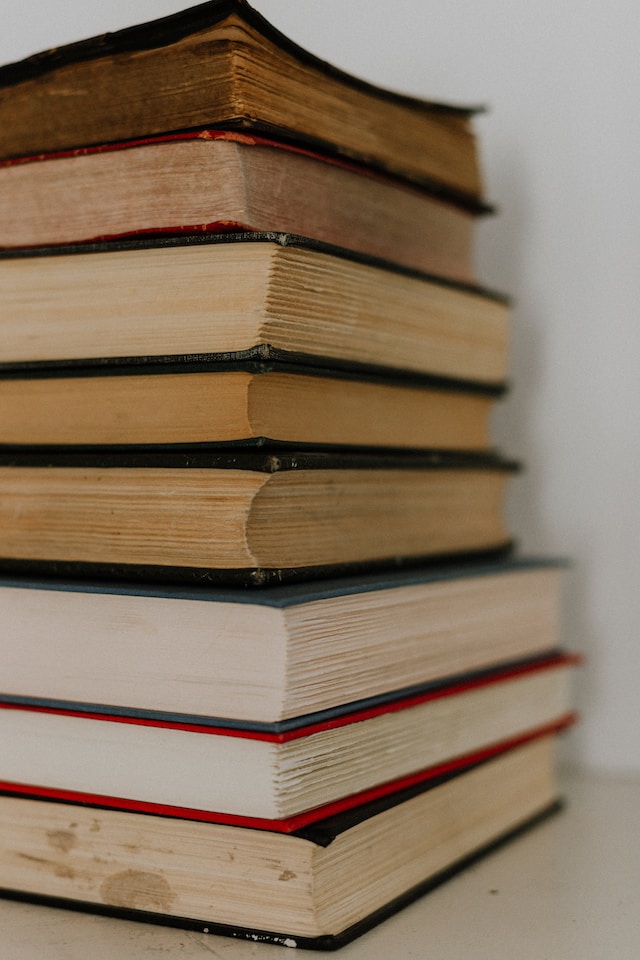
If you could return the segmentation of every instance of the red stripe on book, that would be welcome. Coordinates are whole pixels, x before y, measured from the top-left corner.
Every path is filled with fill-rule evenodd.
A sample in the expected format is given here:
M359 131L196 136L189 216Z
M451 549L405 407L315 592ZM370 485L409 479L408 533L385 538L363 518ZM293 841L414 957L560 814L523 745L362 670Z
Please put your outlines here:
M157 235L205 234L214 233L254 233L261 232L238 221L219 220L201 224L158 226L160 227L149 227L123 232L97 235L81 242L87 244L100 243L108 240L112 241Z
M245 145L280 149L331 165L340 167L374 179L385 181L397 181L409 189L421 189L389 173L383 173L379 171L346 159L328 154L323 154L297 144L272 139L267 137L230 130L214 129L199 129L95 145L0 160L0 168L47 160L91 155L182 141L212 141L221 140L235 142Z
M577 722L578 714L571 712L550 723L513 738L498 742L473 753L461 756L392 781L385 783L282 820L259 818L202 810L109 796L5 781L0 781L0 792L37 799L84 804L97 807L154 815L285 833L291 833L324 819L396 793L408 788L485 761L537 739L558 734Z

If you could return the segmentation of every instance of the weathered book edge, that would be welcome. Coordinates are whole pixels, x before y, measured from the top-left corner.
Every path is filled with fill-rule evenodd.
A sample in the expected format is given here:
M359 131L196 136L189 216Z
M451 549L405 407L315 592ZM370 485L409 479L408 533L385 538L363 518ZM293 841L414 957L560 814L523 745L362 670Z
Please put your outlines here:
M0 66L0 86L11 86L30 78L34 78L72 63L82 62L109 56L166 46L224 20L229 15L235 14L280 48L345 84L386 100L394 101L417 109L457 116L467 117L482 111L483 106L460 106L432 101L383 88L352 75L315 56L283 34L245 0L211 0L173 14L37 53L17 62Z
M563 798L557 798L540 811L416 886L337 935L308 938L289 935L285 933L252 929L247 927L235 927L210 921L202 921L139 910L78 901L15 890L0 888L0 896L8 899L83 912L116 917L123 919L191 930L255 942L271 943L276 945L328 951L336 950L357 938L454 876L561 811L565 805Z

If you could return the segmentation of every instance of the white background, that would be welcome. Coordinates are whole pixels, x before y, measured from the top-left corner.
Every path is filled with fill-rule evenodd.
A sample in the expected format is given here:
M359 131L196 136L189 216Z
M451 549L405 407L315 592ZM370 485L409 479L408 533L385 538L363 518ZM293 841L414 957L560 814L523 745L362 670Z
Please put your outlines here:
M640 13L636 0L448 0L444 3L425 0L254 0L254 5L282 31L318 55L373 82L430 98L487 105L490 112L478 121L488 193L501 212L479 230L479 263L482 280L515 297L511 378L512 390L495 423L495 442L526 463L526 472L513 485L509 508L511 526L524 550L571 557L574 566L567 578L563 622L565 644L588 654L576 691L584 722L569 740L567 756L574 763L617 773L640 775L640 644L637 637L640 620L640 448L637 423L640 412L640 323L640 119ZM17 60L36 51L180 10L180 0L0 0L0 62Z

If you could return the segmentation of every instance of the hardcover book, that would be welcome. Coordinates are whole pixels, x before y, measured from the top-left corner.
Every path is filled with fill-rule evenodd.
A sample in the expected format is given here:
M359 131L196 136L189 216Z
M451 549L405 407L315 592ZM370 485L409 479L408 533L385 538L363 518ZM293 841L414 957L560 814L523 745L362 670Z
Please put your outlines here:
M3 336L0 345L0 367L7 369L38 365L89 364L98 366L137 361L152 363L183 360L281 360L367 373L400 371L499 390L505 383L510 310L504 298L483 289L454 283L303 238L282 234L245 233L122 242L118 244L48 248L0 253Z
M482 202L477 151L469 120L472 111L398 95L352 77L311 55L283 36L243 0L213 0L172 16L45 52L0 69L0 157L13 157L203 127L225 127L285 138L362 162L437 190L475 207Z
M540 737L465 770L460 770L324 820L291 834L101 808L97 806L0 795L0 860L3 896L108 914L291 947L334 949L348 942L452 874L495 845L558 808L553 737Z
M27 372L0 371L0 445L47 446L244 445L275 448L284 445L324 447L379 447L487 452L490 447L490 418L500 391L431 381L427 377L362 374L280 362L189 362L179 364L146 364L93 367L47 367Z
M503 515L504 490L515 465L494 456L416 453L380 456L357 451L338 454L298 451L265 454L245 451L86 453L5 448L0 454L0 560L3 568L95 575L209 579L263 585L275 579L318 576L334 570L418 561L422 558L506 550L510 543Z
M349 704L356 708L371 706L373 698L415 694L417 686L547 654L559 645L560 563L512 557L501 562L465 563L397 570L371 575L270 587L259 591L164 584L8 577L0 581L0 620L3 624L3 695L39 698L64 709L74 701L93 713L102 706L127 708L144 716L146 711L207 716L214 714L246 723L272 723Z
M251 230L302 235L468 283L475 281L472 250L474 214L395 179L374 174L371 170L257 136L216 129L177 134L0 163L0 247L38 246L85 241L131 234L161 234Z

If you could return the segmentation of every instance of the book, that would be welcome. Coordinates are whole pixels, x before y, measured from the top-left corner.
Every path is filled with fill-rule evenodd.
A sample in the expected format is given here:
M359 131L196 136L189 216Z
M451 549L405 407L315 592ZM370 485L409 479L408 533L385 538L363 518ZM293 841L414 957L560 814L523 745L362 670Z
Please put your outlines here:
M431 383L427 377L374 376L278 362L254 363L191 363L90 368L45 368L18 375L0 371L0 444L38 446L216 445L233 443L272 448L285 444L321 447L348 446L481 451L490 450L490 417L500 393L487 389Z
M183 452L82 452L4 448L0 453L0 567L16 572L25 569L91 575L210 579L264 585L272 580L324 574L328 572L452 555L505 550L511 545L502 511L506 485L515 465L496 456L416 453L379 456L357 451L331 454L306 450L271 453L244 450Z
M500 388L506 377L509 308L504 298L478 288L458 284L287 234L244 233L124 242L118 245L60 247L0 254L0 288L2 292L3 336L0 345L0 366L11 367L81 362L98 365L137 360L161 362L171 359L259 360L284 359L337 368L344 365L364 372L398 370Z
M554 768L554 737L545 737L526 743L485 762L331 818L288 836L268 831L104 809L95 806L0 795L0 858L3 896L74 908L292 947L334 949L367 930L495 846L560 806Z
M148 710L180 715L217 715L247 723L272 723L349 704L366 709L377 698L415 694L418 686L548 654L559 645L559 617L562 564L556 561L511 557L500 562L461 563L294 584L251 590L127 582L6 577L0 580L0 619L4 625L2 694L16 698L37 697L63 709L79 701L87 711L125 707L144 717Z
M442 764L463 763L485 751L495 751L516 740L542 730L555 729L569 722L569 679L575 660L566 654L555 655L430 686L414 694L349 711L340 705L326 715L308 714L279 726L230 723L222 717L174 717L151 711L144 718L127 710L88 712L73 704L63 709L32 698L21 703L0 696L0 778L2 789L29 793L38 791L80 801L98 797L103 805L188 816L189 809L221 822L272 827L287 831L358 803L427 777Z
M470 123L471 110L442 105L392 93L359 80L323 62L287 39L243 0L213 0L169 17L42 53L0 69L0 159L204 127L224 127L291 139L328 153L345 156L441 191L475 207L483 201L476 145Z
M0 163L0 247L39 246L87 241L130 234L247 230L303 235L468 283L475 281L472 244L475 216L469 211L395 179L374 174L371 170L258 136L218 130L202 130L110 145Z

